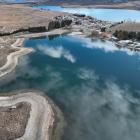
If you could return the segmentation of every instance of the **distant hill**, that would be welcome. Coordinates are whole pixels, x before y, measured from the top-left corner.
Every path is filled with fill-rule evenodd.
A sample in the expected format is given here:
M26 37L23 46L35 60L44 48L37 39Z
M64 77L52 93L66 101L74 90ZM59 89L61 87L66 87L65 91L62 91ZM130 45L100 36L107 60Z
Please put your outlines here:
M54 5L69 4L73 4L86 5L90 5L94 4L92 5L96 4L94 5L98 4L101 5L114 4L114 5L118 3L128 3L130 2L131 4L135 2L136 1L137 1L138 5L140 4L140 1L136 0L4 0L0 0L0 2L16 3L29 3L44 4L50 4ZM137 4L134 5L137 6Z
M60 2L73 3L71 2L76 3L113 3L116 2L114 3L119 2L126 2L129 0L52 0L50 1ZM46 0L44 0L44 1L45 1Z
M118 4L125 3L133 7L138 7L136 6L140 7L140 0L31 0L37 3L50 4L54 5L57 4L55 5L67 4L68 6L68 4L72 5L70 4L85 5L106 5L110 4L114 5L116 4L116 5Z
M102 3L117 3L122 2L135 1L133 0L0 0L0 2L10 2L8 3L13 2L19 3L24 2L39 2L44 3L48 2L53 3L74 3L85 4L89 3L90 4L97 3L101 4Z

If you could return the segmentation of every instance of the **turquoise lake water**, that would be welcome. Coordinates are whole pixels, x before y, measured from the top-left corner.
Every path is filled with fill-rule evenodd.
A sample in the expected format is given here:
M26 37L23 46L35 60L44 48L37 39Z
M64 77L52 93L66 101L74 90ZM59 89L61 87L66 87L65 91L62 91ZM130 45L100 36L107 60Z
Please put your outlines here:
M11 90L30 89L35 89L43 91L47 95L51 97L63 112L68 125L66 126L62 140L139 140L140 125L140 54L136 52L133 52L127 49L118 49L113 43L108 41L92 40L88 38L81 38L77 36L67 35L53 38L41 37L43 38L34 38L26 40L24 44L27 47L32 47L37 51L20 59L20 62L15 71L15 72L9 75L6 80L0 82L0 92L6 92Z
M98 19L103 20L111 21L115 22L127 20L125 21L135 21L140 22L140 11L138 10L134 10L118 9L105 9L97 8L99 9L91 8L66 8L59 6L50 6L44 5L42 6L34 6L34 8L45 9L47 9L57 11L66 12L71 13L84 14L88 16L92 16Z

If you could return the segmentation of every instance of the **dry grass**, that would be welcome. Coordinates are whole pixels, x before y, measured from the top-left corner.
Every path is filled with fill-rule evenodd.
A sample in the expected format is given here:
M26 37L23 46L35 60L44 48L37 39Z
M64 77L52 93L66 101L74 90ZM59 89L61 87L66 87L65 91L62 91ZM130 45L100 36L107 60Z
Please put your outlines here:
M36 9L34 9L30 7L24 5L20 5L16 4L14 5L0 5L0 31L9 31L16 30L20 28L23 28L35 26L48 26L48 24L53 17L66 15L66 13L56 12L51 11L47 11Z
M130 22L125 22L127 23L123 23L115 26L109 29L110 32L113 33L117 30L119 31L119 30L131 32L131 31L136 32L140 32L140 23Z

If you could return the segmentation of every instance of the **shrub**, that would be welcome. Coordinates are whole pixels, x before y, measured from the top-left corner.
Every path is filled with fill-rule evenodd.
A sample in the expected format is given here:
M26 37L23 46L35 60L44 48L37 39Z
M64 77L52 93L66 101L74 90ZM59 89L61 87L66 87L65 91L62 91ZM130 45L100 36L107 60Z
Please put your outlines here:
M136 33L137 32L133 32L121 31L123 30L118 31L116 30L113 35L119 39L122 40L127 40L131 39L134 40L135 39L140 40L140 32Z
M101 32L105 32L106 31L106 27L102 27L101 30Z
M135 39L136 37L136 32L129 32L129 34L128 38L131 39Z

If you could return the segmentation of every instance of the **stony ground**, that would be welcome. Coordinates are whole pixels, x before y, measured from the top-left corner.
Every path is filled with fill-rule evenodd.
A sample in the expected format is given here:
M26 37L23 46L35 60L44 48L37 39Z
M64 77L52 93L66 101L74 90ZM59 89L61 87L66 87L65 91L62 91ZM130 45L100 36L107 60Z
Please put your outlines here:
M49 98L44 98L43 94L38 91L17 91L13 93L15 95L0 97L0 140L15 140L13 139L20 140L51 140L52 132L53 127L54 129L54 124L55 116L52 103Z
M26 125L29 117L30 115L31 105L29 103L25 102L20 102L22 103L19 103L13 106L5 107L0 107L0 140L14 140L14 139L22 136L25 132Z
M11 53L16 51L18 50L8 47L2 47L4 48L0 48L0 67L2 67L7 61L7 56Z

